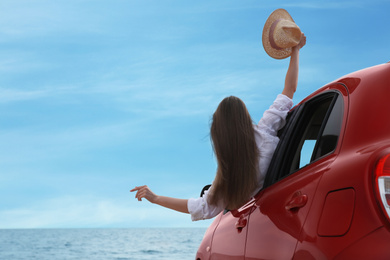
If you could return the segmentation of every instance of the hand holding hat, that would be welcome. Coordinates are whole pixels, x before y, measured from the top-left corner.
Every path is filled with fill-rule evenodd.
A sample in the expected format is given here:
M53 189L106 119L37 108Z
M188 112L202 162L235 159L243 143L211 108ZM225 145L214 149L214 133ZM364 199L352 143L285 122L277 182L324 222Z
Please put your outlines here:
M296 46L303 47L306 42L306 38L303 34L290 15L285 9L277 9L269 16L265 24L263 29L262 40L263 46L267 54L273 58L278 59L283 59L291 56L292 48ZM300 41L302 36L302 42Z

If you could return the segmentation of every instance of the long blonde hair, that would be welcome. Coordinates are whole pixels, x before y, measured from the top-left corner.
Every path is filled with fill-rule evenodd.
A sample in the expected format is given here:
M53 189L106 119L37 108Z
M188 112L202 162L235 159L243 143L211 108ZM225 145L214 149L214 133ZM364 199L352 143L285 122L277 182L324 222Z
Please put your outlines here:
M238 97L230 96L221 101L213 116L210 133L214 151L217 158L218 167L211 192L208 199L209 203L215 205L222 203L229 209L237 209L249 200L257 186L257 176L259 152L255 141L253 123L245 104Z

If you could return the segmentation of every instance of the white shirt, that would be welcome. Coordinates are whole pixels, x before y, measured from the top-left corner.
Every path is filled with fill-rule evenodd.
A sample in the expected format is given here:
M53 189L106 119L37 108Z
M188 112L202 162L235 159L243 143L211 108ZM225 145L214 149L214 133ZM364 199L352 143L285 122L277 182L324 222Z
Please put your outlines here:
M285 120L288 112L291 108L293 104L292 100L285 95L279 94L274 102L269 109L265 111L262 118L257 125L254 125L255 140L260 153L259 160L259 169L257 175L258 188L254 191L253 196L263 187L265 176L274 152L279 141L277 134L278 130L282 128L285 124ZM191 197L188 201L187 205L192 221L213 218L225 209L225 205L209 205L207 199L209 191L208 189L203 196L195 199ZM210 189L212 189L211 185Z

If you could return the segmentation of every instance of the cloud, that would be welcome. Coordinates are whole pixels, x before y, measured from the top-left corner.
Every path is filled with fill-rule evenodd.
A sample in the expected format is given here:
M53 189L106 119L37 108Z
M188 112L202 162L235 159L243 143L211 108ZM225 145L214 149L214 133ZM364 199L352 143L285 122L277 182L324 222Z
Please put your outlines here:
M56 34L60 33L64 34L85 32L93 33L100 32L101 28L102 20L104 20L104 11L99 4L95 4L91 5L89 1L68 1L55 3L51 1L42 0L34 1L10 1L4 0L1 5L3 11L0 20L0 30L5 34L11 37L20 38L43 36L49 34ZM83 12L87 5L89 9L94 8L94 11L87 12Z
M102 198L90 196L79 196L75 197L67 196L42 201L33 205L26 207L0 210L0 228L85 228L108 227L190 227L206 227L210 224L212 220L198 222L196 223L191 222L189 215L177 212L144 202L140 203L137 201L129 202L133 197L129 196L129 201L123 201L107 198Z
M367 5L367 4L372 5L372 0L371 2L363 1L326 1L326 2L318 0L319 1L305 1L290 3L291 2L279 4L284 7L289 7L309 9L340 9L357 8L361 8ZM381 0L375 1L379 3L384 2Z
M44 97L48 95L48 92L44 90L20 90L12 89L0 88L0 103L6 103L18 101L31 100L40 98Z
M0 162L4 163L22 166L27 162L42 162L60 159L71 158L75 159L82 154L90 154L96 151L102 150L125 143L128 144L137 141L141 133L144 133L145 127L143 120L133 120L130 122L110 123L98 124L60 128L57 129L52 126L47 129L40 127L25 127L21 130L0 130L0 138L3 149L0 150L1 157Z

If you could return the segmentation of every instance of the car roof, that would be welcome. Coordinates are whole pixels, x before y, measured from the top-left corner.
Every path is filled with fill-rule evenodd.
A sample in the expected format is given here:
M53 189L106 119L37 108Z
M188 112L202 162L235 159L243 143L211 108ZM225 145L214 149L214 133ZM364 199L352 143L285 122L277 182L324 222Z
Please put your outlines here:
M360 146L362 150L364 147L371 146L377 143L384 146L387 139L390 145L390 63L385 63L354 72L338 79L333 83L339 83L344 84L348 92L348 112L345 130L345 136L343 142L343 146L350 147Z
M380 145L386 145L390 146L390 62L378 65L350 73L322 87L301 101L296 107L321 93L334 89L334 85L339 85L339 89L343 85L342 89L347 91L342 91L346 97L344 99L346 104L345 111L343 133L343 149L364 149L364 147L371 146L376 143ZM389 140L387 145L384 140Z

